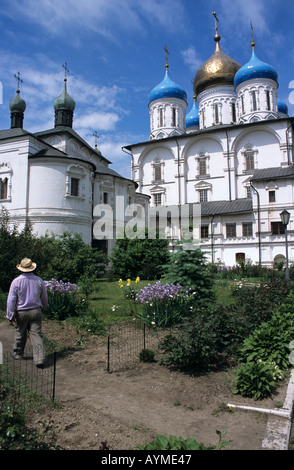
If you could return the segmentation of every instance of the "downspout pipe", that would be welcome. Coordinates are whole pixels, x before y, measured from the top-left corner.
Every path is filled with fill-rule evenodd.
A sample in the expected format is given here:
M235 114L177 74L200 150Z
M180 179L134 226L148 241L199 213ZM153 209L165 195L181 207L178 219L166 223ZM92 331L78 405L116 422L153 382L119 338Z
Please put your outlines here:
M211 262L214 263L214 251L213 253L214 245L214 238L213 227L213 223L215 216L215 214L213 214L210 222L211 226Z
M292 157L292 161L290 160L289 149L289 131L291 127L292 129L292 154L293 152L293 120L291 120L291 122L289 126L287 127L286 131L286 135L287 153L287 160L288 166L294 165L293 164L293 154Z
M177 164L178 168L177 172L178 184L178 205L180 208L181 204L181 189L180 172L180 151L179 144L176 138L175 141L177 145Z
M261 265L261 228L260 209L260 197L259 193L250 180L250 185L255 192L257 196L257 200L258 218L258 237L259 255L259 265Z
M231 178L230 161L230 154L229 143L229 139L227 130L225 130L226 134L227 146L227 168L228 174L229 192L229 198L230 202L232 200L231 187Z

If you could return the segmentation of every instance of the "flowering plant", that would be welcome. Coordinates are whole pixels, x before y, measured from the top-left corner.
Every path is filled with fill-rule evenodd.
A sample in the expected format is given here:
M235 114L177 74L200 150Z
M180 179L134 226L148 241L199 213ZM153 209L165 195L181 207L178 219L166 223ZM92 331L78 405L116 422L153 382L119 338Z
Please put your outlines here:
M86 306L86 302L82 295L81 295L79 286L77 284L73 284L69 282L58 281L54 278L49 281L44 281L47 288L48 300L49 306L45 313L47 317L60 320L63 320L68 317L76 316L85 311Z
M190 316L193 311L193 309L195 294L190 288L185 292L180 284L168 284L162 285L160 280L153 285L149 284L136 295L136 301L142 305L142 311L140 316L143 321L150 326L167 327L180 323L184 317Z
M124 297L129 300L135 300L138 290L137 286L140 280L140 277L137 276L135 281L135 285L136 285L134 288L131 284L132 282L130 278L127 279L127 284L125 289L124 290ZM119 279L119 286L120 288L124 288L124 284L122 279Z
M62 280L58 281L53 278L49 281L45 281L45 284L49 293L62 293L60 294L64 295L67 293L75 293L80 291L80 289L78 285L77 284L73 284L69 282L63 282Z

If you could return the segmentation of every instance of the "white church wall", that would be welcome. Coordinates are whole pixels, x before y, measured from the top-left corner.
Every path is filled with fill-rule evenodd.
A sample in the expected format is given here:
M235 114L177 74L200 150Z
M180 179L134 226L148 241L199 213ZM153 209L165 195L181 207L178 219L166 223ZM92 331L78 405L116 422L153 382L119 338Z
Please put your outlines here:
M91 189L92 187L90 173L87 169L68 161L56 159L53 164L53 159L47 160L42 159L41 161L31 163L30 170L29 209L28 215L34 230L39 235L43 235L47 232L61 235L65 231L72 231L81 234L83 239L88 244L91 240L91 228L92 212ZM78 195L72 195L70 186L72 177L79 179L78 188Z

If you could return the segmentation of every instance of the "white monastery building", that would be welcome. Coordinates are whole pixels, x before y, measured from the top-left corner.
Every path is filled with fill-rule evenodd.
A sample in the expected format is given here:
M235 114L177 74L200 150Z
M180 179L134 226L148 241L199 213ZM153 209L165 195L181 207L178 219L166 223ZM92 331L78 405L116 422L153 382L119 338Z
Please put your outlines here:
M188 205L198 205L201 209L200 247L208 254L208 260L230 266L241 260L270 265L285 260L285 227L281 221L280 213L285 209L292 214L287 229L289 244L289 261L294 263L293 186L294 178L293 155L293 118L289 118L287 105L278 100L278 75L274 68L260 60L256 54L253 40L250 60L243 66L222 52L216 17L215 52L197 71L193 84L194 102L191 111L187 113L187 93L170 78L168 60L163 81L152 90L149 98L150 136L148 141L127 146L127 150L132 153L132 177L141 193L150 195L150 208ZM172 243L182 237L177 227L170 223L166 233Z
M0 204L8 209L11 223L17 223L21 231L29 221L36 235L60 235L67 231L80 234L85 242L101 248L105 252L110 253L114 242L113 237L117 220L121 228L121 220L128 205L138 203L143 206L149 203L149 198L136 192L137 184L121 176L109 167L110 161L104 157L97 148L93 148L73 130L73 117L76 101L67 93L67 79L64 78L64 91L54 101L55 122L54 128L33 134L23 129L24 116L26 105L18 90L15 98L10 101L11 121L11 129L0 131Z

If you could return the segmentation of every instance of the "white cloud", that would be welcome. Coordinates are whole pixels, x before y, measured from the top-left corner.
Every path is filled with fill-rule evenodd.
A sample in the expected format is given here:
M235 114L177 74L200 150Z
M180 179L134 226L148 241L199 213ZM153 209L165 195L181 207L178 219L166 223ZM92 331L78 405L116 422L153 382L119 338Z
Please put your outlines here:
M253 24L254 30L263 35L269 33L266 17L267 19L268 8L270 0L233 0L219 0L219 5L221 12L221 17L225 22L227 27L231 28L233 27L236 35L241 35L246 31L250 32L250 20ZM223 28L220 25L220 30Z
M115 129L115 125L121 118L115 113L106 113L101 111L99 112L95 112L84 114L80 116L75 119L75 127L78 129L90 129L100 131L98 130L106 131L110 131Z
M98 34L109 38L114 39L118 31L129 31L144 32L148 23L152 24L156 23L160 26L165 29L180 27L180 20L183 14L182 0L162 0L159 2L156 0L144 0L144 2L139 2L136 0L60 0L16 0L1 0L6 6L3 13L10 16L12 20L16 10L18 15L44 28L54 35L77 31L77 29L86 31L91 30Z
M185 64L187 64L194 73L202 64L204 62L199 56L194 46L191 46L187 49L182 51L181 53Z

